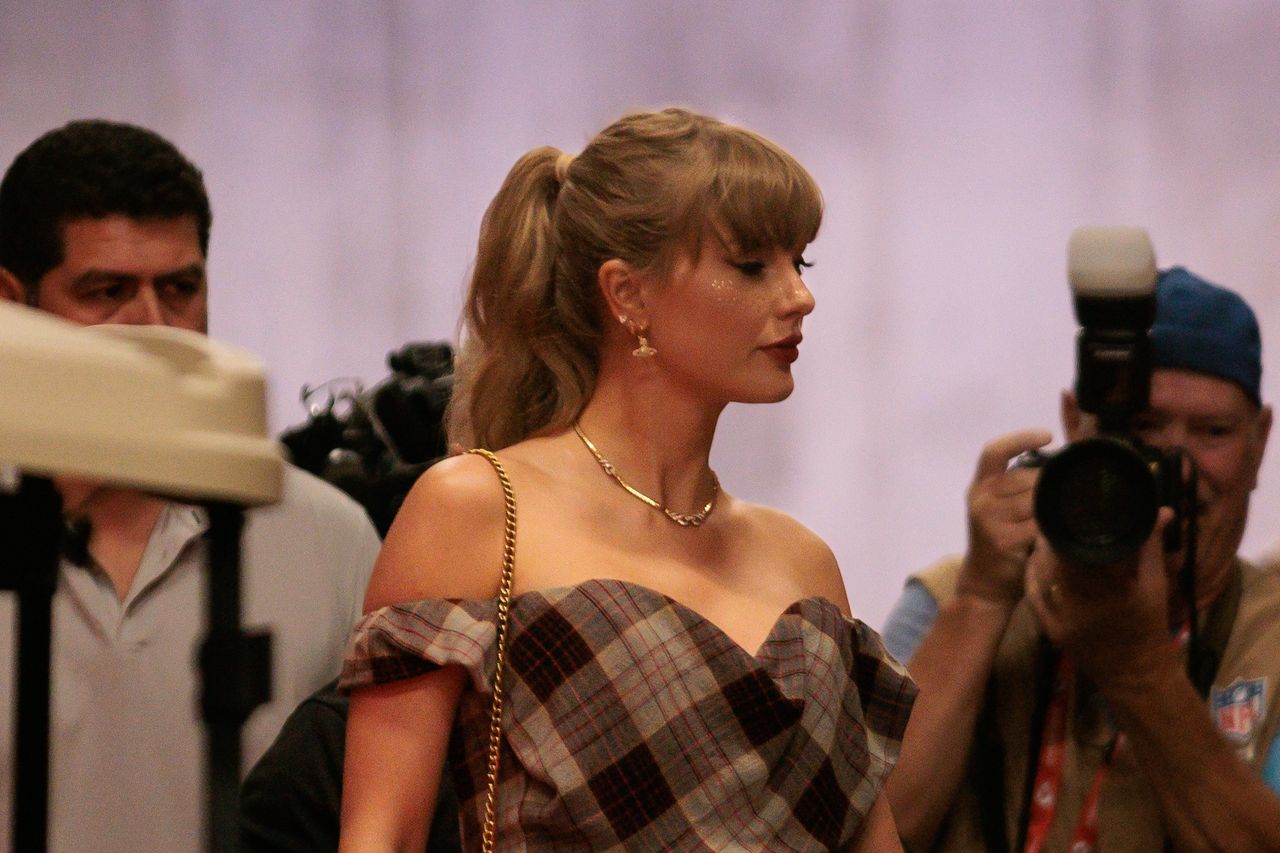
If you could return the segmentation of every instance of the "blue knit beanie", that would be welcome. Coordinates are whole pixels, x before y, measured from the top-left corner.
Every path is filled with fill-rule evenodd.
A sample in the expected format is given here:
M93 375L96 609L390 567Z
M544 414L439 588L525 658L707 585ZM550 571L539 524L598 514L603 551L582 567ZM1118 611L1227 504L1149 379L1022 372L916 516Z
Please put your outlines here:
M1259 328L1253 311L1237 293L1203 280L1180 266L1159 273L1156 291L1156 316L1151 332L1153 363L1156 367L1185 369L1226 379L1239 384L1255 404L1260 404L1261 345Z

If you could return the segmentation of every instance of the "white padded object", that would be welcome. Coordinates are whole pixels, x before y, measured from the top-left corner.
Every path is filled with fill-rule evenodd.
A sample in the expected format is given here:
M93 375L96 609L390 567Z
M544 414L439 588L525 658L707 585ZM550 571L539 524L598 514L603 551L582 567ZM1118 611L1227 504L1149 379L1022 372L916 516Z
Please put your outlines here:
M34 474L79 476L188 500L223 500L247 506L279 501L284 465L281 449L267 434L264 371L251 355L196 333L162 326L78 326L26 306L0 301L0 461Z
M1139 227L1080 227L1071 232L1068 248L1068 278L1074 295L1097 298L1127 298L1154 294L1158 274L1153 245L1146 230Z

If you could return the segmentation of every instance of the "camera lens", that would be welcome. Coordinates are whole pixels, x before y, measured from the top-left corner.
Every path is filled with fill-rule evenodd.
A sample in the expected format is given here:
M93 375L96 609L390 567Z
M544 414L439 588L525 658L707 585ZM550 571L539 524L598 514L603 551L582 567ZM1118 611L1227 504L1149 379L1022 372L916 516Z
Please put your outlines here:
M1035 514L1041 529L1055 550L1071 561L1088 566L1099 566L1118 561L1136 552L1153 529L1158 508L1158 487L1149 465L1133 444L1112 438L1101 437L1070 444L1045 464L1038 482L1035 497Z

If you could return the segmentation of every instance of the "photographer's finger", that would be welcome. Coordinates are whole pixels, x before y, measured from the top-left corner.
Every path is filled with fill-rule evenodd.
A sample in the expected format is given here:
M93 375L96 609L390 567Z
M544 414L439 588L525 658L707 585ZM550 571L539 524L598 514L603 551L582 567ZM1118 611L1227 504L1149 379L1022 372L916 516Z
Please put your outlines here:
M1060 635L1060 620L1057 611L1061 604L1061 587L1056 581L1052 580L1043 559L1043 549L1037 549L1032 558L1030 567L1025 574L1025 594L1041 626L1049 637L1057 641Z
M1010 536L1019 552L1029 556L1036 542L1039 532L1038 526L1033 517L1012 520L1010 527Z
M1026 495L1028 502L1041 472L1038 468L1014 468L1008 470L1003 474L990 479L990 491L993 496L999 498L1008 498Z
M1043 447L1052 440L1051 434L1044 430L1023 430L996 438L984 446L980 455L975 476L975 482L1003 472L1008 468L1009 463L1020 454Z
M1043 572L1033 571L1027 573L1027 581L1026 585L1027 597L1035 604L1039 603L1045 610L1056 610L1062 605L1062 587L1060 583L1046 578Z
M1174 511L1169 507L1161 507L1159 511L1151 533L1143 544L1137 555L1137 572L1155 574L1163 578L1165 572L1164 545L1165 530L1174 519Z

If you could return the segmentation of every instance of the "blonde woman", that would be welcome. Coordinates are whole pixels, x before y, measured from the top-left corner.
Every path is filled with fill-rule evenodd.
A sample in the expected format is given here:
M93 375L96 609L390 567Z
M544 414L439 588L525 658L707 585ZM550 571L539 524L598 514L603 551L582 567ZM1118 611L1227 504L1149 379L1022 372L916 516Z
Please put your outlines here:
M352 696L344 782L342 851L422 851L445 752L455 773L465 846L528 849L742 850L901 849L881 787L894 762L915 688L868 628L852 618L837 562L824 541L783 513L736 499L721 486L708 461L720 414L730 402L780 402L792 392L804 318L814 309L802 253L818 232L822 201L812 177L785 151L755 133L683 110L627 115L603 131L576 157L547 147L518 160L485 215L465 316L464 343L449 421L451 443L497 451L494 457L465 453L433 467L414 488L383 546L343 679ZM505 570L510 570L510 609L500 604Z

